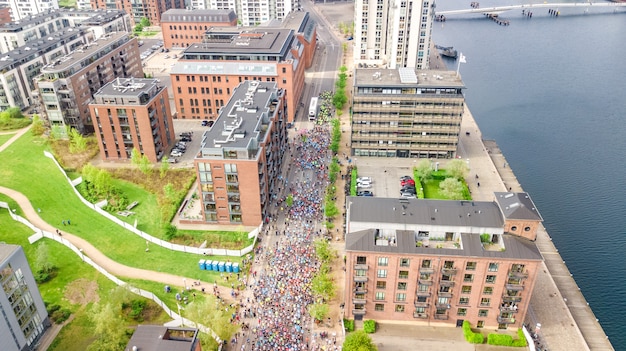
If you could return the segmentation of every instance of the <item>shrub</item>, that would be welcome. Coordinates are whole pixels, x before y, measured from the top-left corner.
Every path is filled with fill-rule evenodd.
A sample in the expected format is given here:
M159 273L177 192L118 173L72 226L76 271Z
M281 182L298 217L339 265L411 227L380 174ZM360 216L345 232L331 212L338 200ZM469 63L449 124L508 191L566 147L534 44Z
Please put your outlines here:
M344 319L344 327L346 332L353 332L355 327L355 325L354 320L346 319Z
M374 320L365 320L364 323L364 331L369 334L374 333L375 333L376 329L376 321Z
M511 336L509 335L492 333L488 335L487 342L489 345L510 346L512 345L513 340Z
M481 344L484 342L484 338L482 334L480 333L474 333L471 328L470 324L468 321L464 321L463 324L463 333L465 338L467 342L474 344Z
M357 194L357 184L358 172L356 167L354 167L351 172L351 176L350 195L352 196L356 196Z
M527 341L522 329L520 327L517 332L518 336L518 339L514 340L512 346L517 347L524 347L528 346Z
M170 241L171 240L177 236L177 227L171 224L172 223L167 223L166 225L164 238L166 241Z
M490 235L485 233L480 235L480 239L481 243L488 243L492 240L490 240Z

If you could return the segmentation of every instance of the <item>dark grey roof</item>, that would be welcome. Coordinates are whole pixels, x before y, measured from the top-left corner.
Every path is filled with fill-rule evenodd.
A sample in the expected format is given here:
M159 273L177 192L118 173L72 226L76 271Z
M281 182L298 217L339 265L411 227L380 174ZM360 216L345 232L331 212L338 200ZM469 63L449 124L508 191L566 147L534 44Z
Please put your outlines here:
M543 220L530 196L525 192L516 193L510 192L495 192L495 198L500 207L502 212L506 219L523 220L543 221Z
M438 200L406 199L404 204L397 198L357 197L349 197L349 221L356 222L401 223L424 225L465 226L476 227L503 227L504 223L501 212L495 202Z
M238 19L233 9L195 9L191 10L183 9L170 9L162 14L161 19L161 23L183 22L194 23L219 23L223 22L228 23Z
M91 16L86 19L79 24L82 26L97 26L105 24L110 22L118 18L126 15L126 12L124 10L112 9L99 9L95 10L91 9L89 10L85 10L83 15L83 11L77 11L77 16L86 15ZM74 13L64 11L63 14L67 16Z
M198 341L197 336L198 330L193 328L169 328L164 326L152 325L139 325L133 334L125 349L127 351L132 351L134 346L140 351L193 351ZM185 331L185 337L181 336Z
M87 66L82 61L90 59L97 53L103 55L114 49L113 45L117 43L116 47L131 40L128 33L124 32L113 32L105 35L81 48L77 49L70 53L58 59L58 60L43 67L42 72L46 73L63 71L71 67L77 67L76 72Z
M117 78L103 86L93 95L97 102L100 98L129 97L135 97L139 99L142 95L147 95L151 97L155 96L161 89L158 85L158 80L150 78L125 78L117 77Z
M455 71L435 70L420 70L407 68L391 69L365 68L356 68L354 76L355 87L412 87L435 88L465 88L464 84L460 77ZM404 76L408 70L413 70L414 76L412 80L406 80ZM416 76L417 82L414 81Z
M214 27L207 31L202 43L191 44L184 52L184 55L199 53L213 53L223 55L234 55L238 54L247 55L254 55L271 54L284 56L290 47L294 37L292 30L271 28L263 29L251 29L243 30L231 27Z
M50 9L24 18L20 20L7 23L0 27L0 32L19 32L28 27L41 24L62 16L62 13L58 10Z
M414 232L401 230L396 231L396 245L375 245L376 229L369 229L346 234L346 251L391 253L414 254L420 254L432 256L452 256L475 257L485 257L509 259L542 260L542 256L534 242L518 236L505 234L501 235L505 249L502 251L485 250L480 240L480 235L463 233L461 236L461 248L453 249L431 247L417 247ZM436 244L436 241L430 242Z

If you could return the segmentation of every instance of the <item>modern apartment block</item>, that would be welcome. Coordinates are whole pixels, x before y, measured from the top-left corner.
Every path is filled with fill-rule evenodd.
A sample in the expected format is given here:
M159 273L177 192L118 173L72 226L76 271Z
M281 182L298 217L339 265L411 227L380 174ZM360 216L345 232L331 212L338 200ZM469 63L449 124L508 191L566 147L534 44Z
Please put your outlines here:
M93 32L95 39L107 33L122 31L131 32L130 17L122 11L116 10L91 10L87 11L71 10L48 10L8 24L0 27L0 53L7 53L18 48L40 40L48 40L52 34L73 27L79 27Z
M311 65L316 45L316 35L315 24L307 12L299 12L282 22L279 27L247 28L223 27L210 29L202 42L189 46L181 55L181 59L172 68L170 72L176 109L176 118L185 119L204 119L213 120L217 117L219 110L229 98L234 88L244 81L249 80L275 82L286 94L289 123L295 119L295 108L300 101L304 86L304 70Z
M51 10L59 9L58 0L22 0L18 1L14 0L0 0L0 6L5 6L10 8L11 14L11 18L15 21L19 21L28 17L34 15Z
M267 217L272 196L277 192L278 178L288 140L287 131L287 111L285 91L274 82L244 81L233 90L231 98L222 109L215 123L202 137L202 146L194 161L198 177L198 193L202 203L203 220L197 221L180 219L184 223L210 223L258 226Z
M430 45L435 3L435 0L357 0L355 3L353 52L355 66L364 65L374 65L380 68L389 68L406 67L420 69L428 69Z
M168 96L166 87L154 79L117 78L94 93L94 100L89 106L95 126L101 158L105 160L130 160L133 148L137 149L141 154L147 156L151 162L159 161L174 141L175 137Z
M50 324L45 306L35 281L22 247L15 245L0 244L0 286L0 311L3 318L0 318L0 340L2 340L2 350L9 351L26 351L35 350L38 341Z
M352 156L364 156L418 158L455 158L464 109L463 82L455 72L449 71L418 70L411 68L393 69L355 69L352 108L353 109L351 138Z
M275 19L282 20L288 17L290 13L300 10L299 0L280 0L272 1L248 0L191 0L187 5L193 10L205 9L226 10L231 9L235 11L239 20L239 24L243 26L256 26Z
M202 351L200 339L198 333L198 329L192 328L174 328L156 325L138 325L127 345L124 351Z
M185 9L185 4L184 0L91 0L91 9L115 9L122 10L129 14L135 23L139 23L144 16L150 20L151 25L156 26L160 25L161 17L163 13L171 9Z
M228 10L196 9L192 10L188 9L171 9L162 14L161 24L164 47L169 49L173 47L178 48L184 48L189 46L194 43L198 43L202 41L207 30L213 27L229 26L233 27L237 25L237 16L233 10Z
M542 263L542 256L534 242L507 231L506 223L519 220L506 217L510 212L500 207L501 202L457 201L358 197L349 197L347 201L346 269L346 318L412 322L425 325L460 326L465 320L478 327L505 329L521 327L526 315L538 271ZM500 194L521 209L531 202L525 193ZM537 209L525 207L525 214L535 222L541 222ZM532 233L534 228L528 225L527 233Z
M90 41L91 33L78 28L66 28L50 34L46 39L30 40L29 43L7 53L0 54L0 112L14 106L23 110L38 103L35 79L40 73L43 67L72 51L83 46Z
M93 95L102 87L117 77L126 77L143 78L143 72L140 59L137 40L131 38L127 32L117 32L108 34L64 56L45 66L41 70L41 75L36 78L41 106L51 126L70 126L82 133L95 131L89 110L89 105L93 100Z

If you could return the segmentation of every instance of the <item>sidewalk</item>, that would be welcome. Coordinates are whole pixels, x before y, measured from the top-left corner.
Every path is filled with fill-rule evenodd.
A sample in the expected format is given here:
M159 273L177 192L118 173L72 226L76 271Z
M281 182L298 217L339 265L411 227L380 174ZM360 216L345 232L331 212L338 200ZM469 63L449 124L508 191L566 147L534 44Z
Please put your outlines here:
M15 135L8 140L3 144L0 147L0 152L2 152L18 139L24 134L28 131L29 131L32 125L33 124L30 125L17 131L13 131L1 132L0 134L11 134L15 133Z

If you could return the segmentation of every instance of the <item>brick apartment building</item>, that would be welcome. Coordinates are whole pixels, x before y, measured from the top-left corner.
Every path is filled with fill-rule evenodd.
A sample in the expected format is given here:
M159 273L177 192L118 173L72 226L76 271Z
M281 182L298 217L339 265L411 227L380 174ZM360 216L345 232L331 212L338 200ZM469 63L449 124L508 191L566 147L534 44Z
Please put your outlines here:
M464 97L462 91L465 87L459 76L453 71L422 71L411 68L397 69L356 69L353 88L351 150L353 156L397 157L412 158L454 158L456 153L464 108Z
M139 23L144 16L150 20L151 25L156 26L160 25L161 17L163 13L171 9L185 9L185 4L184 0L90 0L92 9L115 9L122 10L129 14L134 22Z
M206 32L202 43L192 44L181 54L181 58L172 68L170 72L176 109L176 118L185 119L204 119L213 120L217 117L219 110L229 98L234 88L244 81L252 80L276 83L278 87L285 90L289 122L294 122L296 107L300 102L304 86L304 70L312 64L316 43L316 35L315 24L307 12L296 12L277 27L249 28L224 27L212 28Z
M213 127L202 135L202 145L194 162L197 172L198 191L201 200L203 220L195 222L181 219L181 223L204 223L233 224L249 226L259 226L268 213L272 194L276 193L278 177L287 145L287 129L285 91L272 82L244 81L234 89L231 98L222 109Z
M167 88L154 79L117 78L94 93L94 100L89 106L92 118L94 120L101 158L105 160L129 160L134 147L152 162L158 162L175 140L175 136L167 92Z
M228 26L233 27L237 25L237 16L233 10L196 9L192 10L184 9L171 9L162 14L161 20L161 24L164 47L169 49L173 48L184 48L189 46L194 43L198 43L202 41L206 32L213 27L217 27Z
M95 131L89 109L89 104L93 99L93 95L102 87L117 77L128 77L143 78L143 72L139 55L137 39L131 39L128 33L124 32L108 33L100 38L64 56L58 58L41 69L41 74L35 79L42 108L51 126L70 126L82 133Z
M349 197L347 210L346 261L346 318L412 322L419 324L459 326L467 319L473 326L503 329L520 327L525 318L537 275L543 258L532 239L536 238L536 229L542 219L527 193L497 193L495 202L460 201ZM525 235L521 237L505 229L521 224Z

